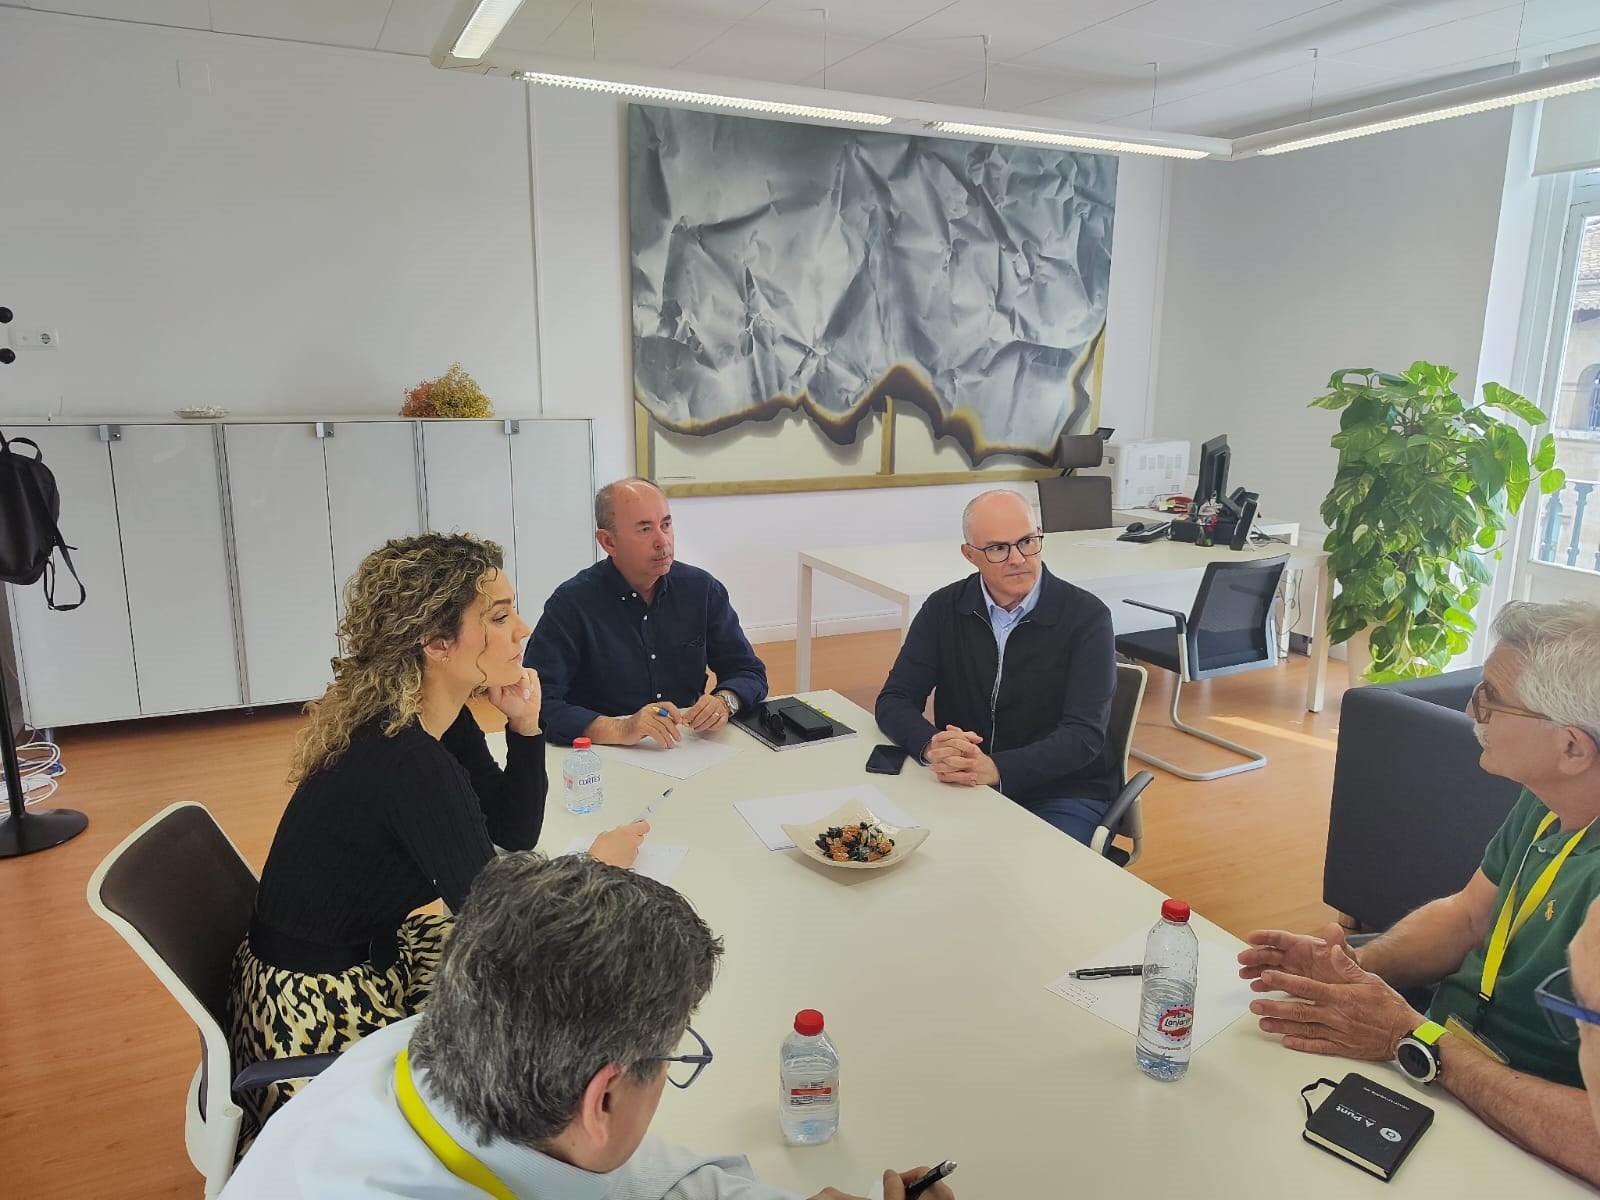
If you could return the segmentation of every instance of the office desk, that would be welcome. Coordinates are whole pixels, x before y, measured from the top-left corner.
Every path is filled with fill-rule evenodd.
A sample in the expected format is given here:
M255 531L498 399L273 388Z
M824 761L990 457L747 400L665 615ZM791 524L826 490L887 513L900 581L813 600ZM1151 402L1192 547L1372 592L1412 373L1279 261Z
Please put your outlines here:
M1237 550L1162 540L1146 544L1115 541L1123 527L1047 534L1042 553L1045 564L1059 577L1098 592L1143 585L1192 573L1197 581L1208 561L1268 558L1287 552L1291 566L1314 571L1316 582L1306 706L1312 712L1323 710L1328 657L1325 617L1332 597L1326 555L1320 548L1274 543ZM796 679L800 691L811 686L812 599L815 573L821 572L898 603L902 613L902 641L919 607L932 592L973 572L952 541L813 549L800 552L796 632Z
M826 691L806 698L862 732L856 737L775 755L735 728L713 736L745 751L682 782L609 760L604 766L605 805L595 816L573 817L562 810L557 782L542 846L560 854L578 830L591 834L631 818L668 785L675 790L652 817L652 842L691 847L674 883L727 944L722 970L694 1022L716 1059L687 1092L667 1088L652 1129L698 1151L745 1153L765 1181L809 1195L829 1184L862 1196L883 1169L958 1159L953 1185L963 1200L1054 1200L1058 1197L1435 1197L1592 1195L1585 1188L1501 1139L1443 1092L1428 1090L1423 1100L1438 1111L1434 1126L1388 1187L1299 1139L1304 1117L1298 1089L1316 1078L1357 1070L1400 1091L1413 1087L1391 1066L1309 1056L1285 1050L1244 1016L1196 1053L1187 1078L1174 1084L1147 1080L1133 1064L1133 1037L1046 990L1045 984L1158 919L1161 896L1143 881L1099 858L991 790L947 787L913 762L898 776L866 776L861 767L879 735L869 714ZM815 864L795 850L768 852L731 805L735 800L844 786L869 781L929 827L928 840L899 866L876 872L846 872ZM778 1045L804 1007L820 1008L842 1055L842 1127L834 1142L793 1149L782 1142L776 1119ZM1235 947L1241 943L1196 915L1199 936ZM1138 980L1128 980L1128 1004L1137 1005ZM564 751L551 749L552 781Z

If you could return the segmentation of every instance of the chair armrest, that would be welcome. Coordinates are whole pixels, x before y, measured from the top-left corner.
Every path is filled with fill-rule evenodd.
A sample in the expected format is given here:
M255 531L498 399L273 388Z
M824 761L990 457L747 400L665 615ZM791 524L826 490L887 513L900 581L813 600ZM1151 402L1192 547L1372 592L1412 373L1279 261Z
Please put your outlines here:
M1174 619L1177 630L1180 634L1185 632L1188 618L1187 614L1175 610L1133 599L1125 598L1121 601L1129 605L1164 614Z
M232 1084L232 1090L236 1092L257 1090L282 1081L315 1077L340 1057L338 1053L321 1053L309 1055L265 1060L251 1064L238 1073Z
M1097 853L1104 854L1128 810L1146 787L1154 780L1153 773L1139 770L1125 785L1095 830L1090 845Z

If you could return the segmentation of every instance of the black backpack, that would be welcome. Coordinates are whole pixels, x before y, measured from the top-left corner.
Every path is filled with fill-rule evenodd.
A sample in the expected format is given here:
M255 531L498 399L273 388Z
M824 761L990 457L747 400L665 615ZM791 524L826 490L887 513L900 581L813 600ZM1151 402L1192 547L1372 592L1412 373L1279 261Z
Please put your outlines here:
M7 439L0 431L0 582L30 586L43 575L47 605L51 610L68 611L80 607L87 596L70 557L71 548L64 541L57 525L60 508L59 493L52 473L42 462L42 452L34 441L24 438ZM79 600L69 604L57 604L54 597L55 567L51 557L57 548L80 590ZM18 446L32 447L32 458L18 452Z

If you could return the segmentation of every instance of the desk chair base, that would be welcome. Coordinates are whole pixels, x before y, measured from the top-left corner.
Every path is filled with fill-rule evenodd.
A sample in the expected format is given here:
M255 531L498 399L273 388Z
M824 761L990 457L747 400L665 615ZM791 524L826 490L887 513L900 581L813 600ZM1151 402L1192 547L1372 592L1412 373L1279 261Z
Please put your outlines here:
M1181 719L1178 711L1183 680L1179 678L1175 682L1170 711L1170 718L1174 728L1202 740L1240 755L1247 759L1245 762L1205 772L1195 772L1134 748L1131 752L1133 757L1190 781L1207 781L1258 769L1266 765L1266 755L1191 725Z

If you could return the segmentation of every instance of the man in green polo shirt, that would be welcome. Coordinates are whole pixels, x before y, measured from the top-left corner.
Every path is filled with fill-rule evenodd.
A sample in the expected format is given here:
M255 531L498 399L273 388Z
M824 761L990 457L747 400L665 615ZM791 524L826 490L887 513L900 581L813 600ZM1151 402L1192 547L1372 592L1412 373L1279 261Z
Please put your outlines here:
M1262 1028L1292 1049L1398 1064L1418 1083L1442 1085L1504 1136L1575 1174L1600 1184L1600 1152L1574 1046L1557 1037L1535 1002L1535 988L1566 964L1566 950L1600 892L1600 828L1588 828L1600 818L1600 606L1514 603L1502 610L1493 626L1498 639L1470 705L1484 770L1520 782L1525 790L1486 850L1482 866L1461 891L1423 906L1359 949L1348 948L1341 928L1331 925L1321 938L1272 930L1252 933L1238 961L1257 992L1285 992L1294 999L1260 999L1251 1004ZM1437 984L1426 1017L1395 990Z

